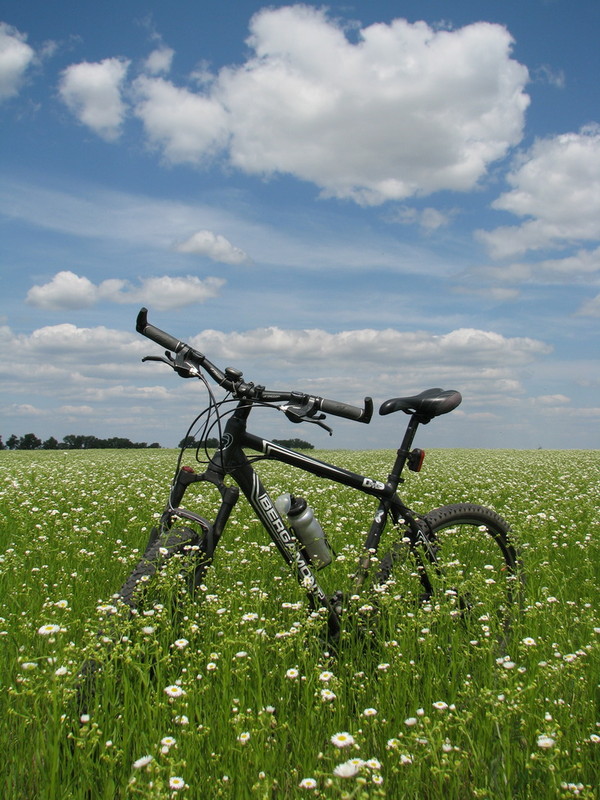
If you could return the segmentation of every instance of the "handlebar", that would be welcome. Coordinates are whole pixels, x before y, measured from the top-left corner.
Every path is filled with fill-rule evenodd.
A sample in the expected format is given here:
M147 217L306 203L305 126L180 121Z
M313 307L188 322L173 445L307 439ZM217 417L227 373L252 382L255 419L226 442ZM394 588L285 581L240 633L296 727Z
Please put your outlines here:
M308 417L312 416L319 410L325 413L365 423L370 421L373 411L373 400L366 396L364 409L349 404L293 391L282 392L266 390L264 387L244 382L242 378L242 372L227 367L224 372L214 365L206 356L179 339L147 322L148 309L142 308L138 313L135 330L175 354L175 358L168 362L179 374L186 377L197 376L203 367L216 383L239 399L254 399L266 402L291 402Z
M169 350L171 350L176 354L188 345L174 338L174 337L151 324L147 322L147 318L148 310L145 308L141 308L136 319L136 331Z

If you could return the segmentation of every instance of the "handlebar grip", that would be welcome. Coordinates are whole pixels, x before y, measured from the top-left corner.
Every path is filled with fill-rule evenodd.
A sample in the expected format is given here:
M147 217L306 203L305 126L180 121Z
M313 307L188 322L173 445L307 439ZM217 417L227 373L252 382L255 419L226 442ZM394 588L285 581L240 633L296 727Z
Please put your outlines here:
M365 397L365 407L362 409L352 405L337 401L322 399L320 403L320 408L323 412L348 419L365 423L369 422L372 416L373 410L373 402L371 397Z
M176 353L186 346L184 342L182 342L164 331L147 322L148 309L142 308L138 314L136 322L136 331L157 343L167 349Z

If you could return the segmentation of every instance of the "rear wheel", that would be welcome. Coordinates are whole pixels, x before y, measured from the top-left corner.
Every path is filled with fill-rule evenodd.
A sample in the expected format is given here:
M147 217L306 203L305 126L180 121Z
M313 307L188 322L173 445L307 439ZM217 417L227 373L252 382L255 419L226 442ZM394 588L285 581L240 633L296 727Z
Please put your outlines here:
M438 508L424 516L425 540L413 548L417 562L417 571L425 601L451 603L462 611L470 610L482 616L500 611L508 606L518 595L521 580L516 550L510 538L509 524L493 510L473 504L457 504Z

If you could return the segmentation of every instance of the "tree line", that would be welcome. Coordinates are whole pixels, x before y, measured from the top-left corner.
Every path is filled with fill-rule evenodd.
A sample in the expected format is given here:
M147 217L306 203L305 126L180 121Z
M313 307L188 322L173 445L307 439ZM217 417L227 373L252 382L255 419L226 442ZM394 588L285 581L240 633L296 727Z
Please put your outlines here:
M71 434L64 436L62 441L58 441L53 435L44 441L33 433L27 433L21 437L11 434L5 444L0 435L0 450L69 450L92 449L128 449L161 448L160 444L156 442L149 444L145 442L133 442L123 437L112 437L105 439L90 435L81 435ZM205 447L209 449L216 449L219 445L218 439L212 437L202 441L196 441L193 436L187 436L179 442L178 448L192 448ZM273 439L274 443L293 450L306 450L315 449L312 444L298 438L291 439Z
M123 437L112 437L104 439L89 435L81 435L71 434L64 436L62 441L58 441L53 435L44 441L33 433L27 433L20 437L12 433L5 444L0 435L0 450L54 450L97 449L160 448L160 444L156 442L151 444L144 442L133 442Z

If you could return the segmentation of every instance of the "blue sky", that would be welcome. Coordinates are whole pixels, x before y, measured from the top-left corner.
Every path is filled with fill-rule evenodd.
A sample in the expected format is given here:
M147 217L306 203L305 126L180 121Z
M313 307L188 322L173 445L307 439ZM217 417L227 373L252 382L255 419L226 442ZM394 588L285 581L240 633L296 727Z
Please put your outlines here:
M203 398L199 385L139 359L154 349L133 331L137 309L146 304L153 323L194 344L218 364L240 367L247 378L274 388L294 388L357 404L368 394L377 402L434 386L460 389L465 400L457 410L422 430L422 445L523 448L600 448L599 362L600 274L600 113L598 92L600 13L598 0L344 2L295 4L245 2L92 2L27 3L4 0L0 20L0 375L0 435L35 433L42 438L82 433L175 445ZM273 437L302 436L320 447L393 447L405 417L375 417L369 427L333 418L334 438L311 426L300 428L271 412L254 430Z

